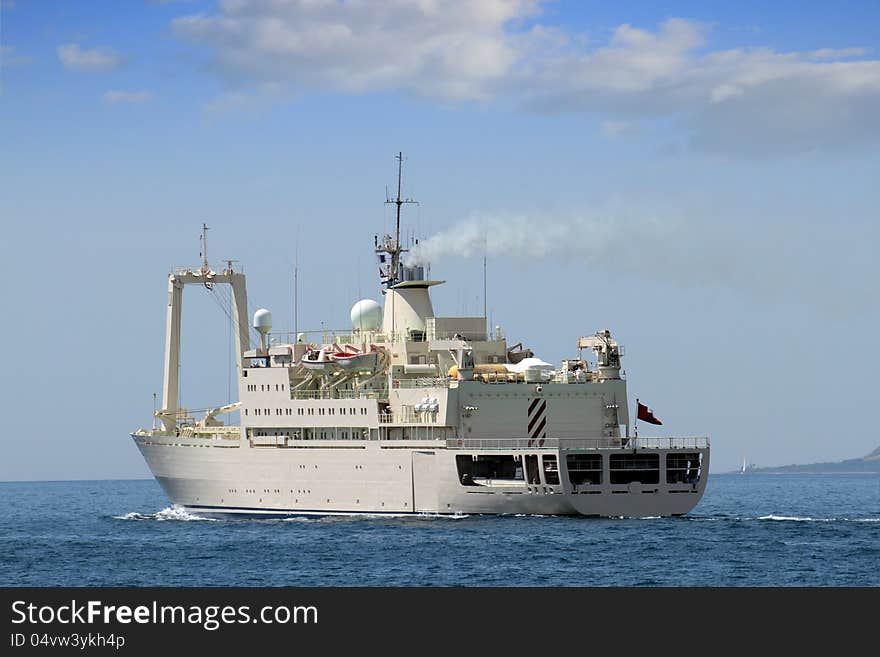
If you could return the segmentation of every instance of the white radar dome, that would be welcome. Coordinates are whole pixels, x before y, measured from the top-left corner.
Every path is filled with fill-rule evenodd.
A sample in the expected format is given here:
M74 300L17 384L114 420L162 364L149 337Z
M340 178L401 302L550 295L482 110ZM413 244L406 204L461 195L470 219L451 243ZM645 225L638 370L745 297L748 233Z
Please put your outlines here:
M258 330L262 334L266 334L272 329L272 315L267 309L261 308L254 313L253 320L253 327Z
M365 331L374 331L378 329L382 321L382 307L376 302L369 299L359 300L351 309L350 314L351 321L354 329Z

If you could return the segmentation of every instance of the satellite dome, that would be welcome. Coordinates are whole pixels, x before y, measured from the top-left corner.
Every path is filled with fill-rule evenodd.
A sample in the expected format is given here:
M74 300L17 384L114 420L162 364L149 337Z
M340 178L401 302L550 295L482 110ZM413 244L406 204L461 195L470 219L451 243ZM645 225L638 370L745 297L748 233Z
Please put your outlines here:
M382 307L376 302L369 299L364 299L359 301L351 308L350 315L351 321L354 329L364 331L374 331L378 329L381 324L382 318Z
M266 334L272 329L272 318L271 313L267 309L261 308L254 313L253 320L253 327L258 330L262 334Z

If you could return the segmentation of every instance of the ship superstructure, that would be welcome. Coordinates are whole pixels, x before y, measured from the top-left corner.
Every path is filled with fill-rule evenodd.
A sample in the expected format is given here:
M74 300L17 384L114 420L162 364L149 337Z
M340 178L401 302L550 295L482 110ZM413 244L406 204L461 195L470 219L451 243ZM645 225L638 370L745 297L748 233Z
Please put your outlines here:
M251 347L245 276L230 264L215 273L205 257L199 269L176 269L169 277L162 407L155 414L162 426L131 434L169 500L199 514L303 515L308 514L578 514L592 516L663 516L687 514L703 496L708 475L708 438L647 438L633 436L621 363L622 349L608 329L574 339L576 355L557 366L543 361L521 344L509 345L501 327L488 327L486 317L437 316L429 292L444 281L430 279L427 266L406 264L400 234L401 175L398 169L396 234L374 239L384 303L362 299L351 308L351 331L296 335L288 341L271 340L272 314L261 308L252 318L261 341ZM177 402L183 291L186 285L230 285L235 333L239 402L211 409L196 421ZM227 427L218 416L237 409L241 425Z

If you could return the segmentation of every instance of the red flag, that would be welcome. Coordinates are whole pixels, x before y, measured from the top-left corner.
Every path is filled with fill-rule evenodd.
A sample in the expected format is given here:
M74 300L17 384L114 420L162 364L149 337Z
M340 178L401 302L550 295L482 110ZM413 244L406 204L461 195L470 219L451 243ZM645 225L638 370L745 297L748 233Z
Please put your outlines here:
M662 425L662 422L654 416L653 412L645 405L637 401L637 419L651 424Z

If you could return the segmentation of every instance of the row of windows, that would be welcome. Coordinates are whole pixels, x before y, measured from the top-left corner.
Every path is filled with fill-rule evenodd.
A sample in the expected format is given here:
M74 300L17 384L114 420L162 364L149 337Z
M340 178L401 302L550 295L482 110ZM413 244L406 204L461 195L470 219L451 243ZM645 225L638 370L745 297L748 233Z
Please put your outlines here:
M281 489L276 488L274 489L268 489L264 488L261 492L268 493L281 493ZM229 488L226 492L234 494L238 493L238 489ZM256 489L244 489L243 492L248 493L256 493ZM312 492L309 490L307 491L303 489L297 489L296 493ZM292 493L295 491L291 488L290 491Z
M360 408L350 407L347 409L343 407L339 409L341 415L346 415L347 413L351 415L357 415L359 410L360 415L368 415L367 408ZM254 409L254 416L271 415L271 409L265 408L258 408ZM336 415L336 409L334 408L318 408L319 415ZM275 415L285 415L289 416L293 414L293 409L287 408L285 409L275 408ZM297 408L297 415L304 416L307 409L308 415L315 415L315 408L304 409L302 408ZM245 416L249 415L249 409L245 408L244 412Z
M426 355L409 355L409 364L428 364L429 362ZM501 363L502 361L501 357L496 355L491 355L486 357L485 363L496 364Z
M456 456L459 480L463 486L486 485L484 480L505 481L525 481L532 485L557 485L561 482L557 455L547 454L541 456L530 454L523 455L501 454L483 455L461 454ZM608 463L608 478L610 484L628 484L637 482L643 484L658 484L660 480L660 454L611 454ZM586 485L601 485L603 481L603 455L571 453L566 455L566 463L570 482L575 487ZM670 484L696 484L700 480L702 464L700 453L668 453L666 459L666 482Z
M319 415L336 415L336 408L331 407L329 408L318 408ZM357 408L353 407L347 408L343 407L339 409L341 415L346 415L346 411L348 410L349 414L353 415L357 414ZM360 411L363 416L367 414L366 408L361 408ZM309 409L309 415L314 414L314 409Z
M272 384L259 384L260 391L265 392L272 390ZM247 391L252 392L257 392L257 384L247 384ZM285 391L285 384L275 384L275 391Z
M327 439L332 440L366 440L369 436L369 429L364 427L339 427L319 428L308 427L293 429L289 428L259 429L253 431L252 436L261 437L272 437L299 440Z

